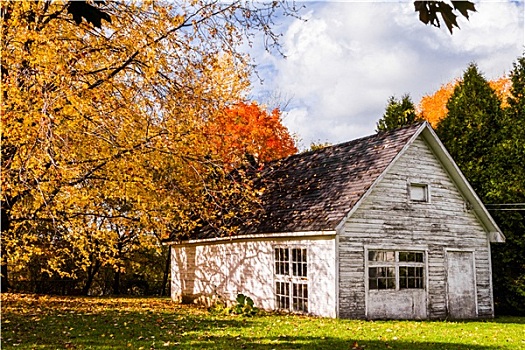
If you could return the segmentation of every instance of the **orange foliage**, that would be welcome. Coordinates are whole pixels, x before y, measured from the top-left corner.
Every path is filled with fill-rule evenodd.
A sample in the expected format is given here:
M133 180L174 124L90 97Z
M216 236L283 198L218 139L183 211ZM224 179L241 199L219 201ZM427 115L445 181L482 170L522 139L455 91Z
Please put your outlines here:
M448 111L446 105L448 100L451 96L458 81L454 81L445 84L432 95L427 95L422 98L418 106L418 115L426 120L435 128L443 118L447 115Z
M496 93L502 102L501 107L504 108L508 106L508 102L507 101L508 97L510 97L510 89L512 85L512 83L509 77L505 76L495 80L488 81L491 87Z
M455 80L455 81L444 84L434 94L423 96L418 106L418 115L422 118L426 120L435 128L443 118L445 118L448 112L446 105L449 99L453 93L456 86L459 82L459 80ZM490 86L496 93L502 102L501 105L503 109L507 106L507 99L510 95L511 82L509 77L505 76L498 79L489 81Z
M255 102L249 103L241 102L228 108L214 119L209 121L206 127L210 142L214 144L218 156L229 166L235 166L246 160L246 155L251 155L259 162L264 162L285 157L297 153L295 142L287 129L281 122L281 112L278 108L268 112Z

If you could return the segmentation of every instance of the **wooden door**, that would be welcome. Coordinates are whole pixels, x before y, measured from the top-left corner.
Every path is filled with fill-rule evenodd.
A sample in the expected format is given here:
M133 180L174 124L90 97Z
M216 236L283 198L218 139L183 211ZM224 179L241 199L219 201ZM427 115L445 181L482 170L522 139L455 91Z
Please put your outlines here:
M475 278L474 253L467 251L447 251L447 294L448 316L454 319L462 319L475 318L477 315L476 289Z

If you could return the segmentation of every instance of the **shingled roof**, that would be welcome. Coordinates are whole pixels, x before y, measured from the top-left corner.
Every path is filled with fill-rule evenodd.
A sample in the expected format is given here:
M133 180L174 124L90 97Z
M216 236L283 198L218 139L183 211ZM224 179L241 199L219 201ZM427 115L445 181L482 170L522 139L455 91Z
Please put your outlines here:
M334 232L365 195L386 171L391 163L419 136L423 137L443 165L466 200L472 207L475 214L487 230L491 242L504 242L505 238L483 204L450 156L428 123L424 122L390 131L383 132L348 142L296 155L266 164L253 183L256 188L263 189L261 198L261 209L249 217L240 218L237 225L240 229L235 237L250 237L254 235L278 235L297 232L306 233ZM210 226L204 226L185 237L175 236L165 241L169 244L198 242L202 240L229 239L235 238L212 230ZM250 222L249 226L242 224Z
M422 123L384 132L336 145L295 155L269 164L263 170L262 175L257 185L265 188L261 200L263 208L256 224L249 227L241 228L242 234L319 231L335 230L338 225L394 159L397 155L420 128Z

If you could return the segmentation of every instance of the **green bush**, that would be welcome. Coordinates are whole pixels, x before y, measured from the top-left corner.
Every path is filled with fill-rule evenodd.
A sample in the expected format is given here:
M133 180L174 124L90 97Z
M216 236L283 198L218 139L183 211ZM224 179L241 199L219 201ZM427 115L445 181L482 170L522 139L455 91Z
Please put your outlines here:
M226 301L223 301L219 296L208 309L209 312L213 314L232 315L230 314L246 316L250 317L256 315L260 311L254 304L253 300L249 297L241 293L237 295L236 302L233 306L227 307Z
M238 315L250 316L250 317L255 315L257 314L259 310L258 308L254 306L254 304L253 300L249 297L243 294L238 294L236 300L237 304L230 308L230 313Z

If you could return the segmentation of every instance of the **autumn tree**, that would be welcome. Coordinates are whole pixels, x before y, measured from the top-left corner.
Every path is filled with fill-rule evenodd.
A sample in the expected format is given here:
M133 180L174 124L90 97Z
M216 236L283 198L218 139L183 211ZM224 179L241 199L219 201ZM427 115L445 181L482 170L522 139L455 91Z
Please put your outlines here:
M431 95L426 95L422 97L418 106L417 111L418 115L430 123L432 127L436 128L441 120L447 115L448 111L446 106L449 99L451 97L455 87L459 81L453 81L455 82L450 82L443 85L434 93Z
M309 148L305 150L305 152L316 151L327 147L332 146L332 144L328 142L324 142L318 141L320 142L311 142L310 146Z
M297 149L294 141L287 129L282 123L281 113L279 109L268 110L254 102L240 102L226 108L223 113L217 114L215 119L210 120L206 127L206 133L215 148L217 156L232 167L236 167L247 159L260 164L276 159L283 158L296 153Z
M285 2L255 3L180 0L169 2L106 2L95 7L105 15L102 26L71 10L72 1L2 1L1 6L2 55L1 59L2 81L2 180L2 290L8 287L8 265L11 273L24 269L30 260L37 258L46 263L41 268L50 275L73 276L77 270L86 272L98 270L100 264L111 265L118 246L117 223L120 231L161 238L171 232L184 233L198 225L196 218L228 217L249 208L253 195L243 181L232 181L220 158L215 158L203 131L207 121L242 99L250 71L245 56L239 53L238 47L256 31L266 35L270 44L278 37L271 31L272 15L278 10L289 11ZM65 263L73 261L74 268Z
M423 96L420 101L417 108L417 113L420 118L427 120L435 129L439 123L448 114L447 103L453 92L460 80L456 79L441 86L435 93ZM489 84L496 93L501 101L502 108L507 107L507 99L510 95L510 88L511 84L509 76L504 76L497 79L489 81Z
M415 107L409 95L405 94L400 101L393 96L389 98L385 113L381 119L376 123L376 132L391 130L415 123L419 121L419 118L416 113Z

